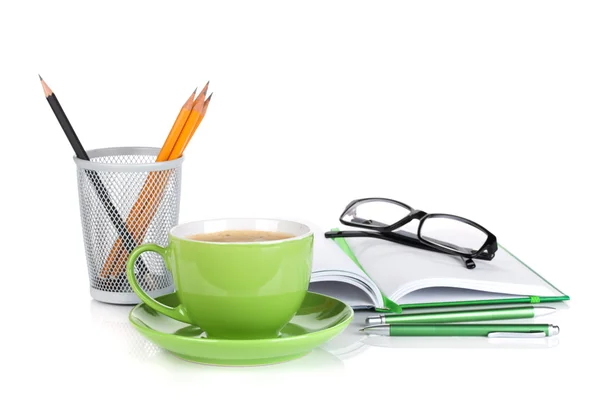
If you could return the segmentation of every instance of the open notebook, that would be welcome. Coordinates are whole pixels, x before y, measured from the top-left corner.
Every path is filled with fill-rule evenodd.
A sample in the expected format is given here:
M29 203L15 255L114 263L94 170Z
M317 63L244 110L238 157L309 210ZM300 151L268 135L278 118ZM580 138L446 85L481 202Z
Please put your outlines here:
M371 238L325 239L323 232L315 231L315 237L313 269L309 290L335 297L356 308L374 308L397 311L401 308L413 308L449 305L519 303L529 303L570 300L568 296L561 292L522 262L500 246L493 261L476 260L477 268L468 270L460 258Z

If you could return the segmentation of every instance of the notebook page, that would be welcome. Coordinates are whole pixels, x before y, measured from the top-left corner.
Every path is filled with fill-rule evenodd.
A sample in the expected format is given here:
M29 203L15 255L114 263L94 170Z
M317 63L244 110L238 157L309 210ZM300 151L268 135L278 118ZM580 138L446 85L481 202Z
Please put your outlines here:
M347 242L361 264L384 294L395 301L402 302L400 298L411 292L428 287L451 287L497 293L526 296L559 296L563 294L556 290L523 264L500 247L493 261L475 260L477 267L471 270L467 269L459 257L428 251L371 238L348 238Z
M314 236L313 265L312 274L335 271L344 271L349 272L357 276L366 281L371 281L367 276L339 247L333 240L325 238L324 232L315 229Z
M325 238L323 229L312 221L292 216L276 216L279 219L295 221L307 225L312 230L314 235L313 252L313 258L312 275L319 274L335 275L336 271L344 271L358 279L363 280L371 286L376 287L372 281L339 247L333 240Z
M314 231L314 251L311 283L309 290L339 298L353 306L371 305L382 306L383 302L380 291L372 280L340 248L333 240L325 238L323 231L311 226Z
M483 300L491 300L511 298L518 298L523 296L485 292L473 290L466 290L457 288L443 287L435 287L433 288L427 288L414 291L402 297L400 301L403 304L416 304L440 302L466 301Z
M379 304L375 304L375 299L373 299L362 289L352 284L336 281L330 281L316 282L312 281L309 286L309 291L324 294L339 299L351 307L362 306L379 306Z

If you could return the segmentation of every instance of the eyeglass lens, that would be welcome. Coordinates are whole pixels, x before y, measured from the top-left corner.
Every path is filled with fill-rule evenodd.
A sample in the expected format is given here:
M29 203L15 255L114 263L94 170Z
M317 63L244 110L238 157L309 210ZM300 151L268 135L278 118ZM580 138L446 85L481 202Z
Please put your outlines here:
M401 220L409 214L410 210L395 203L382 200L367 200L356 203L348 209L342 217L342 221L349 222L362 225L366 227L383 227L391 225Z
M459 220L443 217L439 217L431 216L422 221L421 230L421 239L432 244L463 253L467 255L476 253L484 244L487 238L487 234L478 228Z

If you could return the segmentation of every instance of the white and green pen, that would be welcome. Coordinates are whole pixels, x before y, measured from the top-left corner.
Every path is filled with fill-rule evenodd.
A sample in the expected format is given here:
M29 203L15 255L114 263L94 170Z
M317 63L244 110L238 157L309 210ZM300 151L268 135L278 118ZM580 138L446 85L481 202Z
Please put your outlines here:
M490 338L534 338L559 335L559 327L551 324L400 324L398 325L381 325L369 326L362 329L365 333L386 336L486 336Z
M511 319L532 318L550 314L556 311L556 308L546 307L537 307L527 306L525 307L517 307L482 309L459 311L433 312L429 313L409 314L391 314L368 317L365 322L368 324L393 324L416 323L440 323L463 322L486 321Z

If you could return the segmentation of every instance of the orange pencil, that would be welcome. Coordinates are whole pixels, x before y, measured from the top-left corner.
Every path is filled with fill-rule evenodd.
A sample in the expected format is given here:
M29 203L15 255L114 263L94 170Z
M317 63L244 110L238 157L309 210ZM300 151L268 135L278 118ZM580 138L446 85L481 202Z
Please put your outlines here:
M156 159L157 162L163 161L167 161L170 154L190 114L194 101L196 88L191 95L183 105ZM157 174L149 174L140 193L136 202L130 211L125 225L132 228L137 218L144 213L144 209L151 192L153 186L156 182ZM100 278L107 278L118 264L114 263L120 259L123 252L127 253L122 238L119 237L114 243L101 271ZM134 240L138 240L137 235L133 232Z
M145 190L143 189L136 203L137 207L132 208L127 220L127 225L132 227L134 239L139 243L143 239L162 198L164 188L168 180L168 175L163 172L153 173L151 181L144 185ZM174 134L170 133L159 155L164 155L168 147L173 147L167 160L173 160L181 156L191 138L203 119L212 95L204 102L208 86L208 82L192 105L187 118L176 140L173 140ZM107 259L101 275L115 277L122 273L127 259L128 253L119 238L111 250L112 259ZM179 115L173 126L178 125ZM184 106L189 106L189 98L188 100Z
M202 121L206 113L212 97L212 92L211 94L208 98L204 103L203 109L202 112L202 117L200 121L198 122L194 128L193 132L195 133L196 130ZM188 142L189 144L189 141ZM185 148L184 149L185 151Z
M195 100L193 105L195 106L198 104L203 104L205 103L206 95L207 94L209 81L205 86L198 96ZM195 131L199 125L202 119L201 117L196 123L192 129L192 132L196 132ZM202 114L204 108L200 109L200 114ZM170 156L169 155L169 159L175 159L179 157L170 158Z
M169 160L172 160L178 158L183 154L183 150L191 137L192 133L194 129L201 119L202 117L201 113L203 108L204 103L196 102L193 107L189 117L170 154Z
M204 117L212 96L212 94L203 104L199 102L195 103L189 118L185 125L169 158L170 161L181 157L196 129L200 124ZM155 198L149 199L148 207L144 209L143 214L139 214L133 221L137 221L136 229L132 229L136 241L141 242L146 232L159 205L163 193L163 189L167 182L168 175L163 174L161 183L156 185L161 189L155 191ZM122 249L116 261L117 270L111 276L117 276L123 272L126 261L127 261L128 253L121 245ZM189 129L195 118L196 121L191 130ZM194 113L198 113L197 117Z
M203 103L197 102L195 104L171 154L168 160L173 160L182 156L185 149L189 143L196 129L203 119L212 95ZM163 189L167 182L168 176L162 171L162 181L156 185L159 189L155 189L153 198L146 199L148 206L144 208L143 213L139 213L133 220L136 224L136 229L132 229L136 241L141 242L151 222L154 215L158 208L163 193ZM115 277L122 273L129 254L122 245L114 266L118 267L110 275Z
M179 114L176 119L172 127L170 132L165 141L157 157L156 161L159 162L168 160L168 158L183 128L190 114L194 101L196 90L194 90L192 94L184 104L181 109Z
M191 95L181 108L180 112L173 125L171 130L156 159L157 162L167 161L172 150L191 112L194 102L194 97L197 89L195 89ZM130 225L136 218L144 213L144 207L149 197L149 192L152 188L153 184L157 184L152 179L156 179L156 174L149 174L149 175L137 200L134 206L130 212L127 221L127 225Z
M187 121L194 103L194 97L197 89L195 89L192 94L184 104L181 109L179 114L174 123L171 130L156 159L157 162L167 161L172 150L181 132L183 127ZM134 206L130 212L127 221L127 225L130 225L138 216L143 215L145 206L149 197L149 192L154 184L157 184L152 179L156 179L156 174L149 174L149 175L137 200Z
M171 160L179 158L183 153L204 117L207 109L212 97L212 93L202 104L199 102L195 104L187 124L185 125L190 129L184 128L175 145L169 158ZM193 121L192 116L195 110L198 114L197 116Z
M194 101L194 105L201 102L202 103L204 103L208 89L208 84L209 86L210 81L208 81L198 96Z

